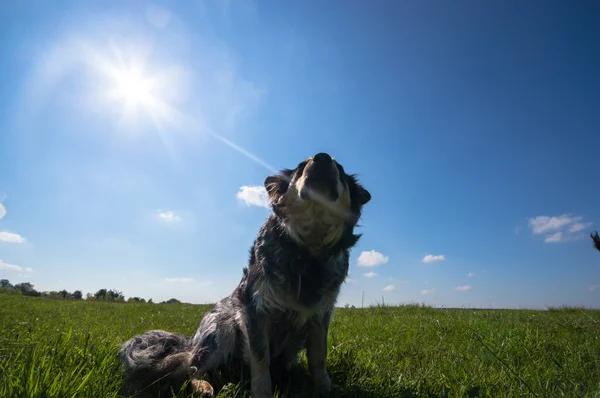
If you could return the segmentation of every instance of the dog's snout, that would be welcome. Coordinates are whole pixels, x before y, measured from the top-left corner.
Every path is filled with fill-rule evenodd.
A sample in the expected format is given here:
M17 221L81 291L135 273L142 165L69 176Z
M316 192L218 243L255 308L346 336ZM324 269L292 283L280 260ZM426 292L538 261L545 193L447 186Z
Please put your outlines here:
M313 161L318 162L328 163L332 161L332 159L330 155L326 153L318 153L313 157Z

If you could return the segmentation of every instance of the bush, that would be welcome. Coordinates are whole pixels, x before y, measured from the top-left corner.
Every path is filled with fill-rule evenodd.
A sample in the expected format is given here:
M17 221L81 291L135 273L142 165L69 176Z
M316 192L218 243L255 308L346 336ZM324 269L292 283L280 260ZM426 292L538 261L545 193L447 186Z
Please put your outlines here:
M21 290L11 287L0 287L0 294L18 295L22 295L22 294Z

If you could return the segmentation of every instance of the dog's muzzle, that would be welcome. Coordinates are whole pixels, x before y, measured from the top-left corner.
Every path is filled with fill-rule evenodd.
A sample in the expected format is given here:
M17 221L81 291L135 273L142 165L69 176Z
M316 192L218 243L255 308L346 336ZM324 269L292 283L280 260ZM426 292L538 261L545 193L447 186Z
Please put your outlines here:
M337 200L340 194L338 187L339 173L335 163L328 153L317 153L309 162L303 171L304 183L300 192L300 196L302 200L310 199L312 194L317 194L333 201Z

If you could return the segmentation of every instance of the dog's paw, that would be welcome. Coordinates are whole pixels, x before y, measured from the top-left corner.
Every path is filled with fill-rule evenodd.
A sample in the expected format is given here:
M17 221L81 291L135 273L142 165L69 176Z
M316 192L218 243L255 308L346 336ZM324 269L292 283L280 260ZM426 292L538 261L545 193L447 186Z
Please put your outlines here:
M199 397L206 398L214 398L215 396L213 387L206 381L198 379L191 380L191 384L194 395Z
M320 396L325 397L330 395L331 389L331 381L327 371L324 370L314 377L314 386Z
M264 382L261 382L257 383L253 383L251 387L252 392L251 397L254 398L273 398L273 395L271 383Z

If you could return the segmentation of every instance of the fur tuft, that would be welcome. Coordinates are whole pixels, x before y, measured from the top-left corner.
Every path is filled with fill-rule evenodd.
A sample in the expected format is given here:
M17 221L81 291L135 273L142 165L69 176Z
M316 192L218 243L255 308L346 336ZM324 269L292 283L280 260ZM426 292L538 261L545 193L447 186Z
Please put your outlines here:
M154 395L161 385L167 385L177 392L196 369L192 367L193 353L189 339L180 335L160 330L152 330L143 334L135 336L122 345L120 352L120 358L125 367L125 376L128 384L132 389Z
M594 233L591 234L591 239L592 237L593 244L596 249L600 251L600 237L597 231L594 235Z

